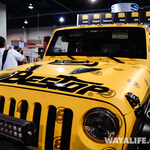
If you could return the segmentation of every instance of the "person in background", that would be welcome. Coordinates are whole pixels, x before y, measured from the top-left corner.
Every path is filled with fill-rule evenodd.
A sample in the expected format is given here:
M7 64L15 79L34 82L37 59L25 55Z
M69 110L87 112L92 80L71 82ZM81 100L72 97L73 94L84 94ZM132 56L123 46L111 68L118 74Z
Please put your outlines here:
M43 40L43 45L44 49L41 49L40 52L40 59L42 60L46 49L48 44L51 37L49 36L45 36Z
M9 46L8 50L13 49L13 46Z
M13 49L9 49L7 54L5 64L4 62L3 70L6 69L18 66L18 62L16 61L19 61L23 63L27 63L27 60L25 56L19 53L15 50ZM3 54L6 49L6 43L5 39L1 36L0 37L0 71L2 67L2 62Z
M23 49L19 48L18 47L17 52L23 55ZM22 65L23 63L19 61L18 60L18 65Z
M16 50L23 55L23 49L19 48Z

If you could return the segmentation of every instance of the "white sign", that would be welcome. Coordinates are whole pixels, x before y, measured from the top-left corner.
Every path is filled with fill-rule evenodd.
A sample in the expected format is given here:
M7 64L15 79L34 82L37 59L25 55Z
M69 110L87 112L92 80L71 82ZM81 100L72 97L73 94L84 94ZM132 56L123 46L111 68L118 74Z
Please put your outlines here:
M129 12L138 11L138 5L134 3L118 3L111 6L111 11L112 13L125 12Z

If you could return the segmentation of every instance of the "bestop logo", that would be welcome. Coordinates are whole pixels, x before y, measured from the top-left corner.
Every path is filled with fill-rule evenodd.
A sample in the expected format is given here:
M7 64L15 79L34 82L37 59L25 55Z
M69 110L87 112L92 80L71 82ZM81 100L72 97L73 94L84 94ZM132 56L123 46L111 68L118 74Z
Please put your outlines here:
M102 83L98 83L90 82L82 80L79 79L74 76L58 75L58 76L54 78L52 77L38 76L32 75L32 72L22 71L14 75L4 79L0 80L0 82L4 82L6 83L13 84L15 83L19 85L25 85L35 87L45 88L62 91L71 92L71 93L76 92L76 94L80 94L83 95L87 92L94 92L101 93L108 92L110 88L102 86L103 85Z

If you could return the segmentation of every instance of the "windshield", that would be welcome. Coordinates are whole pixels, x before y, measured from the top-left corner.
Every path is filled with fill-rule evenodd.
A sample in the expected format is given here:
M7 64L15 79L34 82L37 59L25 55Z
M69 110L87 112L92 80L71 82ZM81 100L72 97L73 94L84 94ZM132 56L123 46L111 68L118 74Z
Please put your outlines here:
M48 49L46 56L55 55L71 55L92 56L108 56L119 57L136 58L140 58L145 59L146 57L146 46L145 31L143 28L135 27L120 27L106 28L102 27L100 28L91 28L77 29L58 31L55 33L51 43Z

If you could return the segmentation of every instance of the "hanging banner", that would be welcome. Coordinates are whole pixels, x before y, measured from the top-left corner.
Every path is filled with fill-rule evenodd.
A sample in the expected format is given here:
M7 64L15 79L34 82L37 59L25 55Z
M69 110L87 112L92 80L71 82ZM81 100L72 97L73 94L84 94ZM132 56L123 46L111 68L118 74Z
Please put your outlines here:
M141 13L141 22L144 23L149 23L150 25L150 10L143 10Z
M112 15L114 14L110 13L101 13L100 17L101 15L101 24L112 24Z
M139 22L139 20L140 12L127 12L127 23L131 23L138 24Z
M83 25L88 25L90 21L89 22L90 18L90 14L79 14L77 17L77 24L82 26Z
M140 24L140 23L148 25L150 24L150 8L148 11L148 9L146 10L142 10L135 12L128 12L112 13L99 13L83 14L78 14L77 17L77 26L95 25L111 24L115 23L116 24L127 24L125 23L134 24Z
M90 25L99 25L100 23L100 14L98 13L93 13L95 14L90 14Z
M119 24L123 24L126 23L126 13L124 12L120 13L114 13L113 18L114 23L113 21L113 23Z

